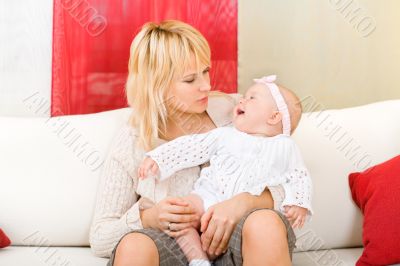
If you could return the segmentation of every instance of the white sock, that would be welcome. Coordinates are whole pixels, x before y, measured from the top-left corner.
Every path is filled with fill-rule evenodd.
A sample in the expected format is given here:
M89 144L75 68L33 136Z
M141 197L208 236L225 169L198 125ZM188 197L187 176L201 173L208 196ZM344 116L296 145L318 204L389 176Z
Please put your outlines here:
M202 259L196 259L192 260L189 264L189 266L211 266L211 264L208 260Z

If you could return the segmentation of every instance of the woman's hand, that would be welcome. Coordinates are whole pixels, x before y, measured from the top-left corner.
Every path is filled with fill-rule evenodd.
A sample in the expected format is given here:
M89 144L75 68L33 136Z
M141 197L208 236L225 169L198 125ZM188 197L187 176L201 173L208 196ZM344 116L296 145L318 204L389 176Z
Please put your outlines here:
M201 239L203 250L207 252L211 259L216 257L226 251L230 238L237 224L246 213L255 208L273 208L274 203L271 193L267 187L260 196L255 196L248 193L241 193L228 200L221 202L210 207L201 218L201 232L203 232Z
M230 199L216 204L212 206L205 212L201 218L201 232L203 232L201 236L202 247L204 251L206 251L211 258L214 258L226 250L232 233L240 219L248 211L243 201L241 203L238 197L234 197Z
M187 228L191 227L198 226L200 222L200 217L196 213L194 207L187 202L180 198L176 197L167 197L156 204L152 207L143 211L141 216L142 220L143 227L146 228L150 227L153 228L158 229L166 233L172 237L177 237L185 233Z

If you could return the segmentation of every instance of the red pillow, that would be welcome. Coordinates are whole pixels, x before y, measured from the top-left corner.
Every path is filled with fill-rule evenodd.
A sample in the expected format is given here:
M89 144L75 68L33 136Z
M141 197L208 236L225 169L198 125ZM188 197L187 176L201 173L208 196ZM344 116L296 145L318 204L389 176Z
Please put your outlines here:
M378 265L384 265L400 263L400 155L390 160L379 165L372 167L361 173L353 173L349 175L349 183L353 200L361 210L364 216L363 227L363 237L362 237L364 248L363 253L357 262L355 266Z
M10 240L5 234L2 230L1 228L0 230L0 248L3 248L9 246L11 242L10 241Z

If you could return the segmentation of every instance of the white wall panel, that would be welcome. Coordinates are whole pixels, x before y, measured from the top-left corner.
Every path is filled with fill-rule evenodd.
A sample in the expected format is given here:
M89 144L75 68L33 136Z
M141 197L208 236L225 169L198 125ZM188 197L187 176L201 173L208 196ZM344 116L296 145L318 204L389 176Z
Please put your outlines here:
M302 98L313 99L318 109L333 108L341 108L390 99L400 99L400 32L400 0L387 0L383 1L367 0L239 0L238 24L239 64L239 91L243 92L251 83L252 78L274 73L278 75L278 82L294 91Z
M52 17L53 9L53 0L0 0L0 115L15 116L49 116L49 111L47 107L37 111L36 105L41 103L49 105L51 92Z

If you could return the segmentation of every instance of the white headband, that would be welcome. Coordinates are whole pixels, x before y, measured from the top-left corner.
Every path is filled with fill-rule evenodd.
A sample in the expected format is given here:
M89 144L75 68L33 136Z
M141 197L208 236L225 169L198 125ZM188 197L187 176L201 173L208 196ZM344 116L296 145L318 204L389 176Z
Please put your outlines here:
M275 102L277 106L278 110L281 114L282 116L283 134L290 136L291 129L290 116L287 105L278 87L274 82L276 79L276 75L269 75L271 76L266 76L259 79L254 79L254 82L264 84L268 87Z

